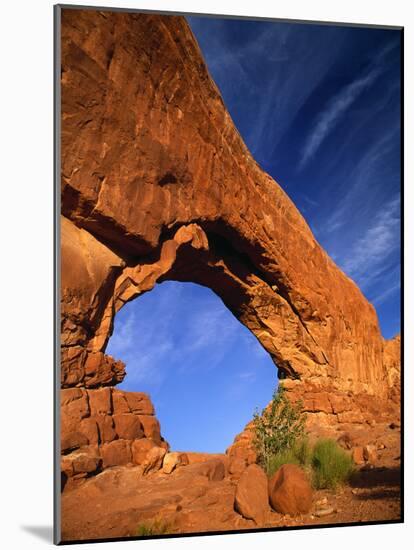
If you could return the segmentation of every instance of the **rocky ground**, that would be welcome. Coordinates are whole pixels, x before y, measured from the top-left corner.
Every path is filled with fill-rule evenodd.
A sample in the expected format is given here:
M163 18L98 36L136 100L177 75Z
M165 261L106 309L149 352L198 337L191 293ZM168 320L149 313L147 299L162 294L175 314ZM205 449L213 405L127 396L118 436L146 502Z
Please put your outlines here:
M235 510L235 496L241 473L229 473L229 456L188 453L189 464L178 468L168 474L161 469L143 476L140 466L127 465L109 468L85 481L81 485L65 490L62 496L62 540L78 540L136 536L140 534L139 528L153 526L152 535L161 531L168 534L198 532L223 531L321 524L356 523L390 520L398 521L401 517L400 484L400 431L398 427L377 425L371 430L370 436L375 443L375 460L358 465L350 484L336 491L314 491L310 513L293 517L275 512L269 506L261 520L247 519ZM352 447L358 449L358 438L366 439L366 433L362 429L352 434Z

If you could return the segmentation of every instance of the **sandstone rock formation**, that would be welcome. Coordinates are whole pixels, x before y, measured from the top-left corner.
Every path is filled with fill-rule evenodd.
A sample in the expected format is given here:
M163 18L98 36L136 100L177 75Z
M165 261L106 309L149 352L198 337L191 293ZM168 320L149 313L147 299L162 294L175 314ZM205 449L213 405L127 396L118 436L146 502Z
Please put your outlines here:
M215 84L210 77L197 44L184 17L63 8L62 12L61 151L62 192L61 363L62 387L79 396L71 406L80 419L79 429L65 428L64 451L76 450L88 444L108 445L122 434L127 442L143 436L159 439L157 421L139 418L141 424L124 415L152 414L132 405L126 393L112 392L112 403L118 407L117 418L105 410L104 393L97 398L96 413L88 409L90 392L119 383L125 375L124 363L104 354L112 330L114 315L127 302L152 289L155 284L168 280L195 282L213 289L238 319L256 336L275 362L293 398L303 397L312 425L362 423L398 399L399 341L383 342L375 310L355 284L335 264L317 242L305 220L280 186L256 164L234 125ZM112 463L117 453L125 461L139 454L135 446L117 444L106 448L104 462Z
M63 488L70 488L103 469L119 465L133 464L140 465L146 463L148 453L155 450L160 454L165 453L169 446L161 436L158 422L154 416L154 408L148 396L144 393L126 392L107 387L99 389L66 388L61 390L61 443ZM149 422L158 427L148 433L144 426Z
M386 386L389 391L389 398L399 406L401 401L401 339L399 335L392 339L384 341L384 364L386 375Z
M165 474L160 471L143 477L137 473L138 467L114 467L88 479L82 484L70 491L65 491L62 496L62 538L67 541L135 536L139 525L151 525L157 520L168 526L168 533L197 533L209 531L222 531L256 527L254 522L243 518L234 509L235 485L227 478L211 480L201 472L202 462L176 469L170 474Z

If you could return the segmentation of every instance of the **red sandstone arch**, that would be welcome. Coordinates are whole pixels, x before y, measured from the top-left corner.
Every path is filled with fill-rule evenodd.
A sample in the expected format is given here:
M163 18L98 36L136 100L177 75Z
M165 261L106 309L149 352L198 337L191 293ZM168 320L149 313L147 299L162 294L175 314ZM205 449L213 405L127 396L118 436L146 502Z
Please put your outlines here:
M198 45L183 17L62 9L62 206L61 239L62 250L61 289L62 352L61 357L62 387L98 388L117 384L124 376L124 364L104 354L115 314L123 304L164 280L192 281L212 288L241 322L252 331L290 381L288 388L296 395L300 393L318 421L352 422L378 408L378 397L384 403L395 394L395 378L388 375L388 366L399 361L384 353L384 346L391 349L381 336L375 310L358 289L321 248L298 210L277 183L258 166L240 137L205 66Z

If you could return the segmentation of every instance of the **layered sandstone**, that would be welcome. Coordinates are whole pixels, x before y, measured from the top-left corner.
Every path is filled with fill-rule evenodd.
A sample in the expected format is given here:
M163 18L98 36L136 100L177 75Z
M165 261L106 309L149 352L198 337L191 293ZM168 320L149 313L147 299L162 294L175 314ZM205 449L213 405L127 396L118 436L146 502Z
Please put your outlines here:
M191 30L183 17L69 9L62 9L62 232L62 388L96 388L118 384L125 375L123 363L105 355L105 348L112 331L114 315L124 304L166 280L189 281L214 289L234 315L254 334L273 359L294 397L300 395L317 421L344 423L364 421L379 406L397 399L399 343L389 344L382 339L375 309L319 245L303 217L281 187L255 162L231 120L218 90L211 79Z
M88 477L96 474L109 467L130 464L140 465L144 463L149 451L159 449L165 453L169 446L161 435L159 422L154 415L154 408L148 394L137 392L126 392L109 387L105 387L98 389L69 388L60 390L61 422L60 441L61 455L62 489L75 486Z

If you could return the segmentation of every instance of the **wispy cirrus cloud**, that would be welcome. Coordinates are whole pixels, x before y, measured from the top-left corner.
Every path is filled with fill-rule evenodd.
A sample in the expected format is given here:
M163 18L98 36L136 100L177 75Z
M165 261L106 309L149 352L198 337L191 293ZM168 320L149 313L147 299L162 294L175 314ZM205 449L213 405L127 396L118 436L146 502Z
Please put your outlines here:
M312 159L323 142L333 130L335 126L345 112L357 99L365 89L373 84L380 74L379 68L374 68L366 75L354 81L347 86L330 101L326 109L322 112L317 121L314 129L304 146L298 167L301 169Z
M375 305L377 307L383 304L384 303L391 297L396 293L400 291L401 287L399 279L398 282L387 288L381 292L373 296L372 301Z
M389 154L393 152L396 146L398 135L400 131L400 126L398 123L391 125L386 134L379 137L369 144L354 166L346 173L344 190L339 196L336 203L330 203L330 214L324 218L323 225L319 228L321 232L326 234L333 233L344 227L349 221L351 212L355 211L356 205L364 204L371 205L367 200L370 194L370 190L381 175L384 163L387 159ZM394 177L399 177L398 172Z
M309 42L289 24L279 23L255 23L255 32L243 37L243 33L239 33L237 41L231 31L232 24L212 20L207 28L204 18L190 17L189 22L198 40L214 80L219 86L226 104L239 128L248 147L259 162L264 162L272 159L278 144L309 97L317 88L323 80L326 74L334 64L342 43L346 38L345 33L340 32L340 37L328 27L321 33L312 33L312 41L316 48L309 48ZM297 56L303 61L300 71L291 61Z
M396 47L396 43L392 42L383 48L374 60L366 74L362 75L351 82L330 99L325 109L319 115L313 130L310 134L303 148L301 157L299 161L298 168L300 170L314 157L319 148L336 126L345 113L366 89L373 85L377 79L381 74L383 69L381 65L382 61L390 51Z
M395 254L399 252L400 242L400 201L399 197L394 197L391 201L386 204L377 214L365 232L354 244L348 253L346 259L341 262L341 266L347 274L358 281L360 285L368 288L370 283L376 279L389 268L389 261Z
M172 368L181 374L197 371L203 363L203 370L211 370L217 367L226 355L231 353L232 348L245 330L212 292L208 297L195 295L190 304L188 293L184 292L181 284L164 283L169 292L159 292L157 288L151 293L157 293L157 300L145 295L137 300L135 305L129 304L117 314L114 331L106 352L126 362L129 382L144 382L159 388ZM255 338L248 333L248 340Z
M126 363L127 376L119 387L127 391L144 391L149 393L156 409L162 428L163 435L175 449L188 449L213 452L222 452L251 418L251 414L256 406L262 407L269 401L276 379L276 371L270 358L246 327L241 325L213 292L196 284L169 281L162 284L127 305L117 313L114 332L107 347L107 352Z

